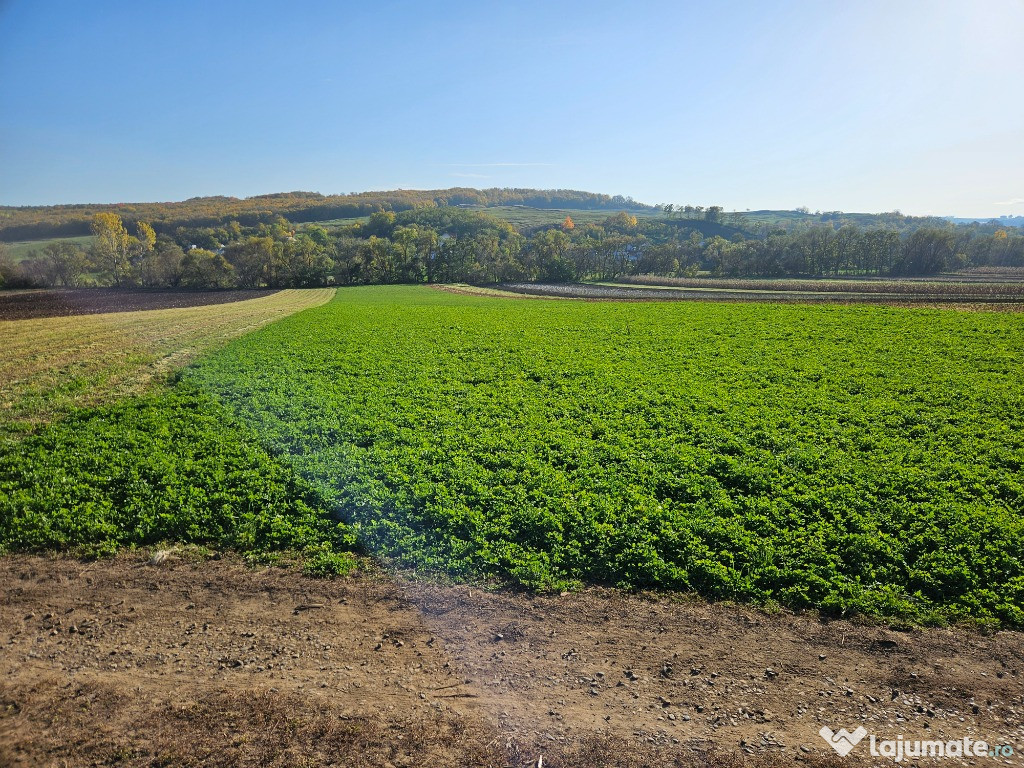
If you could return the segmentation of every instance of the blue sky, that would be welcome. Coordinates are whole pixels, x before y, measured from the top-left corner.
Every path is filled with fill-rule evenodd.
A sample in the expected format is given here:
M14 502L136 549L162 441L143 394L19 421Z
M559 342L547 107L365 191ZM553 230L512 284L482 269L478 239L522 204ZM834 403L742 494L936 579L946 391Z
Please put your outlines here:
M1024 8L1022 0L896 2L452 2L147 2L48 2L0 0L0 205L170 200L213 194L241 196L298 189L332 193L379 189L511 186L572 188L632 196L641 201L724 205L727 209L794 208L986 216L1024 213Z

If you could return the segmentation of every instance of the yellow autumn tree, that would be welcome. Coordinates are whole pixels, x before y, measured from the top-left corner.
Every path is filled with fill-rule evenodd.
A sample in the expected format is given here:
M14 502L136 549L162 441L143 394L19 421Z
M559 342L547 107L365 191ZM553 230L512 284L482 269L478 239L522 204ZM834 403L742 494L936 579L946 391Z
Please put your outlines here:
M120 217L113 213L98 213L93 216L91 228L95 237L92 253L96 268L106 276L115 286L119 286L127 279L130 268L130 258L132 246L137 240L129 235Z
M567 215L564 220L561 226L564 231L569 231L575 228L575 224L569 215Z

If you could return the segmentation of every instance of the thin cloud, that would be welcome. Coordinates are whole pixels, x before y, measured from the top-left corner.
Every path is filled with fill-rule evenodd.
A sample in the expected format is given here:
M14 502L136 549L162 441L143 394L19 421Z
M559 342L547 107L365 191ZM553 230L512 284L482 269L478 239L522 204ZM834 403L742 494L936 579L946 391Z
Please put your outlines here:
M1024 204L1024 198L1014 198L1006 201L996 202L995 205L1015 205Z

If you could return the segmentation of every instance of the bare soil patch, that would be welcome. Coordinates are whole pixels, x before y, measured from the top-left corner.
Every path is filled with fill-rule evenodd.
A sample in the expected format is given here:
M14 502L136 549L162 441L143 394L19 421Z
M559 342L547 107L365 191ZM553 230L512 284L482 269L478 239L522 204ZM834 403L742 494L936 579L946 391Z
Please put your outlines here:
M231 558L195 562L175 556L154 565L138 554L94 563L23 556L0 559L0 577L6 586L0 610L0 766L320 766L536 765L542 755L546 766L871 766L866 741L845 759L834 755L817 730L862 725L880 738L984 738L991 742L1024 745L1024 635L1004 631L989 637L957 629L899 630L789 614L773 615L731 606L669 600L596 589L577 594L541 597L370 576L318 582L279 568L250 569Z
M92 289L39 290L0 292L0 320L17 320L64 316L193 307L228 303L263 297L278 292L274 290L184 291L144 291L96 288Z

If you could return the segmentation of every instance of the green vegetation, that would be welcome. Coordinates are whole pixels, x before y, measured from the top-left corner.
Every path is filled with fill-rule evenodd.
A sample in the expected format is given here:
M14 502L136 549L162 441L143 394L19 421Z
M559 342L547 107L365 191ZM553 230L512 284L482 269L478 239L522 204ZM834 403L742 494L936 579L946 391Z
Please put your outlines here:
M86 250L93 244L93 235L82 235L82 236L63 238L54 238L24 241L8 243L6 247L10 257L13 261L19 263L28 259L39 258L40 254L50 245L56 243L69 243Z
M367 549L408 566L471 576L492 576L544 590L591 582L700 592L705 596L933 621L970 618L1024 625L1024 484L1024 387L1016 373L1023 332L1017 315L870 308L687 304L618 304L510 301L452 296L414 287L342 290L335 301L242 338L188 372L188 380L215 394L345 517Z
M90 552L171 540L234 548L265 558L280 550L304 552L310 573L345 572L356 544L403 567L555 590L591 583L695 592L713 598L932 622L967 620L1024 627L1024 385L1017 374L1024 333L1018 315L867 307L523 301L457 296L416 286L342 289L335 300L242 337L185 370L175 387L70 416L0 448L0 546L6 550L61 548Z
M452 188L441 190L399 190L330 195L302 191L261 195L243 199L224 196L198 197L179 202L157 203L80 204L43 206L0 206L0 241L11 241L86 235L96 214L118 215L132 229L140 222L150 222L158 234L172 235L178 227L221 227L234 221L248 227L271 223L282 216L294 222L311 222L367 216L377 211L397 212L411 209L466 205L482 206L503 205L522 205L544 208L597 209L611 213L623 209L656 211L655 207L638 203L627 197L591 193L573 190L499 189Z
M155 379L159 380L175 365L183 365L206 350L223 345L226 341L282 317L329 301L335 289L291 290L249 300L203 306L142 311L49 317L28 320L0 321L0 336L6 341L0 367L0 441L17 438L36 429L39 424L75 411L80 406L97 404L142 391Z
M420 207L399 212L379 211L345 224L295 226L283 218L248 228L235 221L219 227L177 227L172 238L139 221L133 235L115 213L97 213L91 221L95 239L87 253L66 241L52 241L37 256L19 266L0 255L0 286L19 287L94 284L127 287L200 289L306 287L331 285L456 282L476 284L531 281L560 283L642 276L678 278L705 275L720 277L920 276L970 268L1011 270L1024 267L1024 234L1012 228L941 225L862 228L841 221L783 229L763 229L756 233L726 222L722 209L686 206L665 216L556 209L517 207L477 209L452 205Z
M210 398L185 385L96 409L80 411L0 451L0 551L58 549L89 555L112 553L117 547L178 542L234 549L259 558L271 558L286 550L305 554L310 568L317 573L344 572L356 562L344 552L355 543L345 524L331 520L316 493L258 446L258 440Z
M490 207L470 207L469 209L506 221L519 230L525 230L540 227L561 225L567 216L577 225L584 224L602 224L609 216L608 210L557 208L538 208L527 206L492 206ZM660 212L656 210L641 210L633 213L639 218L655 216Z
M92 211L86 223L94 234L85 250L72 239L42 241L19 265L0 242L0 287L101 285L124 287L208 289L445 282L488 283L522 281L560 282L607 280L633 276L692 277L703 274L721 277L921 276L974 268L1024 268L1024 232L998 223L959 225L940 219L887 214L861 214L757 211L747 215L725 212L721 206L641 206L629 199L569 191L503 190L448 190L432 192L367 193L338 200L302 192L242 200L209 197L183 203L118 207L72 206L74 221ZM32 211L46 221L51 209L16 209L13 213L0 211L0 235L5 221L20 222ZM247 206L257 202L270 207L253 212Z

